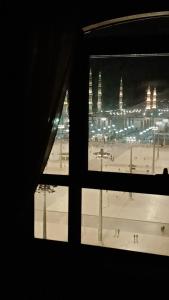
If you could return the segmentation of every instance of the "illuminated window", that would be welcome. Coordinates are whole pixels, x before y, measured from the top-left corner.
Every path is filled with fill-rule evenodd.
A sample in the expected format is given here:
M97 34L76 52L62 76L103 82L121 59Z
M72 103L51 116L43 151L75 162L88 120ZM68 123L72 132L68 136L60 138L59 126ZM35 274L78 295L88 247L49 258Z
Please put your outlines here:
M42 198L36 190L35 205L35 236L53 239L66 240L68 235L68 243L78 245L82 243L135 251L168 255L168 194L165 189L168 181L167 169L169 165L168 147L169 101L168 89L169 79L168 65L169 56L166 52L166 43L165 30L168 19L165 13L153 13L147 15L124 17L91 27L84 28L84 41L79 47L79 55L75 64L69 92L69 122L61 118L56 138L46 169L39 183L41 187L48 186L55 186L53 195L50 190L41 190ZM157 59L160 66L164 64L165 75L158 66L159 73L155 73ZM138 80L142 69L142 79ZM63 229L63 237L59 234Z
M169 166L169 92L168 88L169 82L169 54L151 54L147 55L137 54L131 55L99 55L90 57L89 96L89 170L130 173L147 174L158 174L162 173L164 168Z

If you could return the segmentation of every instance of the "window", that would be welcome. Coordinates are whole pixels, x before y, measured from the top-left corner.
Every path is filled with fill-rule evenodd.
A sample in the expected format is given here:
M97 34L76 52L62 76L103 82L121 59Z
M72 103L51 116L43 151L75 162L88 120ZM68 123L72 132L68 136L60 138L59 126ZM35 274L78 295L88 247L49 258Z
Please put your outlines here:
M89 170L130 173L145 174L158 174L162 173L164 168L169 165L169 92L168 88L169 84L169 54L151 54L147 55L139 54L117 55L90 56L89 102Z
M153 124L142 126L138 116L140 111L125 112L130 120L130 114L139 113L134 118L134 123L128 124L124 114L122 97L124 80L118 66L116 66L119 74L118 84L120 99L116 104L120 106L112 109L105 107L103 112L100 100L102 95L98 91L99 99L95 99L95 104L100 116L93 115L91 101L92 97L91 75L94 82L94 86L101 86L101 75L99 71L101 60L106 60L107 70L110 66L109 60L122 60L122 66L126 65L126 61L130 56L130 61L155 59L159 56L162 61L168 59L164 38L168 33L166 29L167 16L152 14L147 17L143 16L113 21L100 27L84 28L84 39L80 45L80 50L77 55L69 90L69 174L53 174L49 171L41 177L39 184L50 186L57 186L56 192L59 187L68 187L68 242L77 245L81 243L92 244L98 244L98 239L105 247L119 248L142 252L158 253L164 255L169 255L167 251L169 238L168 233L168 220L165 214L169 207L168 194L165 188L167 184L168 175L162 174L164 169L168 168L168 112L168 97L164 104L166 110L156 112L165 114L155 121L155 115L151 116L151 113L147 107L146 113L150 113L149 119L153 120ZM161 211L161 219L149 219L145 209ZM115 215L112 213L115 206L123 207L127 202L132 208ZM116 109L121 111L122 115L107 118L112 122L107 123L106 109L112 113ZM112 245L108 236L107 226L111 226L111 234L121 238ZM133 248L125 245L126 233L127 231L127 239L132 235ZM142 205L142 218L138 215L130 217L134 210L139 211L139 205ZM159 242L159 237L163 239L164 248L157 251L156 247ZM157 90L153 87L153 92L150 88L153 107ZM114 142L113 148L108 147L110 142L112 143L114 139L122 144L122 148L118 148L119 144ZM121 156L115 167L116 158L125 152L124 163ZM153 244L147 237L150 232L153 232ZM160 168L156 169L156 163L157 155L160 162ZM98 76L92 75L94 61L95 59L95 72ZM165 89L168 89L168 76L165 80ZM142 159L142 164L138 167L137 159ZM139 243L141 236L144 240L141 248ZM94 230L94 243L90 233ZM160 143L165 141L165 145L160 148ZM100 129L96 137L94 131ZM100 233L102 229L104 233L100 239ZM118 245L118 241L122 241L123 246ZM136 135L136 126L140 126ZM144 150L146 162L142 156ZM125 164L123 170L119 164ZM147 128L145 134L141 132ZM104 196L100 202L100 195ZM143 97L149 95L148 91ZM140 139L139 147L136 146ZM155 28L160 29L155 32ZM128 202L124 201L127 197ZM145 228L149 231L144 232ZM133 73L135 68L133 65Z
M68 239L68 187L57 186L57 187L49 185L39 185L35 194L35 205L34 209L35 213L35 230L34 235L38 238L43 238L53 240L67 241Z
M45 185L39 185L37 188L34 199L34 236L37 238L43 238L52 240L67 241L68 239L68 187L62 186L54 186L50 185L43 184ZM57 132L53 146L46 166L43 174L54 174L67 175L69 170L69 122L68 99L68 90L64 100L63 108L60 120L56 119L56 123L59 123Z
M67 90L65 98L62 112L60 120L56 119L56 123L59 122L58 128L54 143L49 157L48 162L44 171L45 174L68 174L68 170L69 150L69 121L68 100L68 92Z
M82 228L81 226L82 243L113 248L124 249L135 251L160 254L165 255L169 255L169 196L156 195L136 193L120 192L107 190L87 189L83 189L82 194Z

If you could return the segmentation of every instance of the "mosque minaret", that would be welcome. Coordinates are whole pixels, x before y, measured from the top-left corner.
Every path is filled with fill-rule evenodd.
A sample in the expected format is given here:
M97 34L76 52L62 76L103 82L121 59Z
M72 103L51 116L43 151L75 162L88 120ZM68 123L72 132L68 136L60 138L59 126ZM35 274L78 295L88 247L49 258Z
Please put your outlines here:
M97 111L100 112L102 111L102 89L101 76L101 72L99 72L98 87L98 96L97 107Z
M90 68L89 81L89 113L92 114L93 112L93 99L92 84L92 73Z
M119 110L122 111L123 109L123 86L122 79L121 77L120 84L119 99Z

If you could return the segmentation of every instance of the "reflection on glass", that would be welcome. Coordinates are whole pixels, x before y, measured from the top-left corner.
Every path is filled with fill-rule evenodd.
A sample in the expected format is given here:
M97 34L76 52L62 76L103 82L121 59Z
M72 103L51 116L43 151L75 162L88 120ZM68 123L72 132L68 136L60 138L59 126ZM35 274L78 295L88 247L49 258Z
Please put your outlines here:
M42 238L46 239L64 241L68 241L68 188L59 186L55 187L47 185L39 185L35 193L34 212L34 234L36 238Z
M134 193L130 194L127 192L122 192L102 190L83 189L82 200L82 243L86 244L97 245L114 248L150 253L154 253L169 256L169 196L153 195Z
M169 54L162 55L137 55L91 56L90 61L89 88L89 145L88 149L89 153L89 170L95 170L100 171L102 159L102 171L149 174L162 173L164 168L169 167L169 65ZM102 155L99 153L103 151Z
M58 128L54 144L53 145L44 173L49 174L62 174L67 175L68 173L68 169L69 165L68 160L69 162L69 124L68 103L68 93L67 91L66 96L64 102L62 114L60 120L56 120L56 123L59 122Z

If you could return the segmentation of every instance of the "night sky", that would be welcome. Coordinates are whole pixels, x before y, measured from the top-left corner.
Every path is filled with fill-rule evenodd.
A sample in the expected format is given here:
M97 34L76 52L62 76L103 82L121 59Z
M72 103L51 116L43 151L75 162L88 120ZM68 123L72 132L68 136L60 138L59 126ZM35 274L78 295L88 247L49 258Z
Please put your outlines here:
M126 108L139 103L145 101L147 87L149 83L152 90L155 86L157 90L157 100L169 99L169 56L162 56L160 57L123 57L95 58L91 58L91 67L92 71L94 102L96 107L97 96L98 72L101 71L102 73L102 84L103 108L105 109L118 108L119 94L120 79L122 76L123 82L123 100Z

